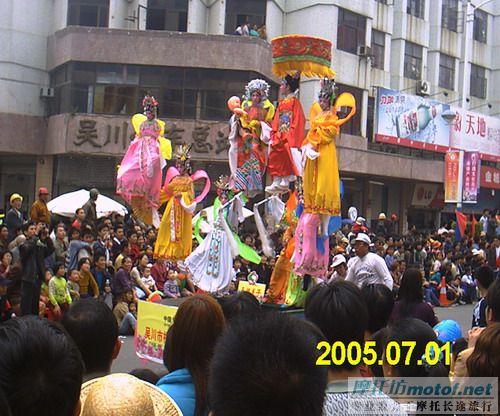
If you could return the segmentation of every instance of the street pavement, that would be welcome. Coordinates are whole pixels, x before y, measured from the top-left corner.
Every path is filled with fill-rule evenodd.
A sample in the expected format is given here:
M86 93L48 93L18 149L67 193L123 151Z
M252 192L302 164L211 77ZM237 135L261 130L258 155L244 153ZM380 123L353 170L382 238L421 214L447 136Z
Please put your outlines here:
M122 372L128 372L136 368L148 368L162 375L167 372L162 365L143 360L137 357L134 350L133 337L122 337L123 344L118 358L113 362L112 371L113 373ZM442 308L435 308L434 310L440 321L447 319L451 319L457 321L461 326L463 336L466 336L471 326L473 305L461 305L461 306Z

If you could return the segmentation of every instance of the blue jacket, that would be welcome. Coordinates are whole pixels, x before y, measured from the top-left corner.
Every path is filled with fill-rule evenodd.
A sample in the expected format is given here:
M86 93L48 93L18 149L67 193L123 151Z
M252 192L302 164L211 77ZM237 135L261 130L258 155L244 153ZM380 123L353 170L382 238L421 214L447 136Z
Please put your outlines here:
M157 386L171 397L179 407L181 409L183 416L194 416L196 404L195 395L195 389L190 372L184 368L172 372L163 377L157 382Z

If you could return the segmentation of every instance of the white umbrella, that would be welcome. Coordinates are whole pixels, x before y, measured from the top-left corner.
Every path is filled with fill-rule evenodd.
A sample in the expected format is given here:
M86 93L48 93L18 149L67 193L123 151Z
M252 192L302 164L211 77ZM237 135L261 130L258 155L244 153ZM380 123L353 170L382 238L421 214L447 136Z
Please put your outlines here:
M47 204L48 208L53 214L57 214L66 217L73 217L77 209L82 207L89 199L89 191L82 189L80 190L61 195L50 201ZM103 195L99 195L96 202L97 217L100 218L107 216L114 212L124 216L128 211L123 205L110 198Z

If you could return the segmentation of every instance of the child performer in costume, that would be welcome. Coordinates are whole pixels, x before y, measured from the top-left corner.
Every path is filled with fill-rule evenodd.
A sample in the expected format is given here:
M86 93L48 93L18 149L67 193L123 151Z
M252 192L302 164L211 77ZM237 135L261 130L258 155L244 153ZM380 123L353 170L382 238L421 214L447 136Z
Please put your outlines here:
M132 118L132 124L136 135L126 152L117 174L117 188L116 193L122 197L133 209L134 213L140 220L149 225L153 224L153 213L159 206L162 175L162 169L166 164L165 160L171 159L172 151L170 141L164 138L165 123L157 118L158 103L154 97L147 95L143 100L144 114L135 114Z
M262 177L267 161L267 145L269 141L271 123L275 113L275 108L268 98L269 85L265 80L255 79L248 83L245 89L245 98L240 109L238 97L231 97L227 105L233 110L237 108L242 111L235 112L230 120L230 130L229 139L230 143L229 160L231 175L231 184L234 189L244 191L248 196L252 197L262 191Z
M162 191L162 203L167 202L160 226L154 250L154 257L161 260L174 261L183 260L192 252L192 216L197 204L203 200L209 191L210 187L210 180L207 173L200 170L191 175L191 169L189 152L190 147L182 145L176 153L177 160L176 167L169 167ZM205 186L201 194L196 198L194 194L193 182L199 179L206 179Z
M269 156L268 169L273 178L272 184L266 187L266 192L273 193L279 193L288 190L289 183L295 180L297 175L301 176L300 148L304 139L305 117L301 104L297 96L300 80L300 75L292 76L287 74L280 87L280 91L284 97L279 103L272 125L270 144L271 147Z
M212 209L216 210L212 229L198 247L187 258L184 263L191 273L193 283L203 291L218 294L223 293L230 285L233 275L233 258L239 255L254 263L260 263L260 256L253 250L241 242L233 230L237 229L238 223L244 220L242 200L234 195L230 188L229 178L221 176L216 183L218 196L214 202Z
M334 106L335 92L335 83L333 79L324 78L321 82L321 89L318 102L313 104L310 113L310 129L304 141L303 152L305 164L303 179L304 213L300 217L296 233L296 247L294 255L296 273L307 274L318 277L326 276L328 268L328 238L330 217L340 216L340 182L335 142L341 126L354 115L356 110L354 97L349 93L340 94ZM351 111L347 117L342 119L338 118L336 110L341 107L350 107Z

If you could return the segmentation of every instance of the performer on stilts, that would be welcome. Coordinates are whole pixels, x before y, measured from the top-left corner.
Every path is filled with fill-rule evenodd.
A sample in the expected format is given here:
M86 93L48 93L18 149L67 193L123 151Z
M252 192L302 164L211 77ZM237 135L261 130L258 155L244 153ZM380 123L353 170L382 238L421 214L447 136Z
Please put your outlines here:
M214 210L212 229L201 243L186 259L184 263L191 274L193 283L202 291L220 295L226 291L233 277L233 259L238 255L256 264L260 263L260 256L252 249L241 242L237 234L238 224L245 219L242 196L235 195L229 184L229 178L221 176L216 183L218 195L212 208L206 208ZM195 225L195 235L197 234Z
M301 161L300 148L304 137L305 117L298 95L300 80L300 73L293 75L286 75L283 79L280 90L283 97L279 102L275 117L273 121L271 134L269 160L267 170L273 179L272 184L266 187L266 192L273 193L279 193L287 191L290 183L296 180L296 177L301 175Z
M184 259L192 252L192 217L197 204L203 200L210 190L210 180L206 171L200 170L192 174L189 151L191 146L181 145L175 155L177 159L176 166L168 169L161 195L161 202L167 204L162 217L154 250L154 258L175 262ZM193 183L200 179L205 179L205 186L200 196L195 196Z
M245 100L241 103L238 97L231 97L228 101L228 106L234 113L230 120L230 130L229 139L230 143L229 162L231 173L231 187L236 190L244 191L247 196L252 197L261 192L263 188L262 181L267 162L267 146L269 142L270 128L275 112L275 108L268 98L269 85L265 80L255 79L248 83L245 89Z
M164 139L165 123L157 118L158 102L154 97L146 95L142 103L145 114L135 114L131 120L136 136L128 148L119 168L117 176L117 186L116 193L122 197L132 208L135 216L146 224L153 225L153 219L160 202L160 192L162 176L162 170L166 163L172 156L172 150L170 140Z
M325 277L328 270L329 251L328 236L337 230L329 227L331 217L341 217L341 209L340 181L335 141L338 136L341 126L354 116L356 109L354 97L348 93L341 94L335 102L335 83L333 79L324 78L321 82L321 89L317 101L312 105L310 113L310 129L304 141L303 150L304 167L303 184L304 211L300 217L296 232L296 247L294 255L295 266L294 272L304 275L310 275L314 277ZM346 118L339 119L336 112L341 107L347 107L351 109Z

